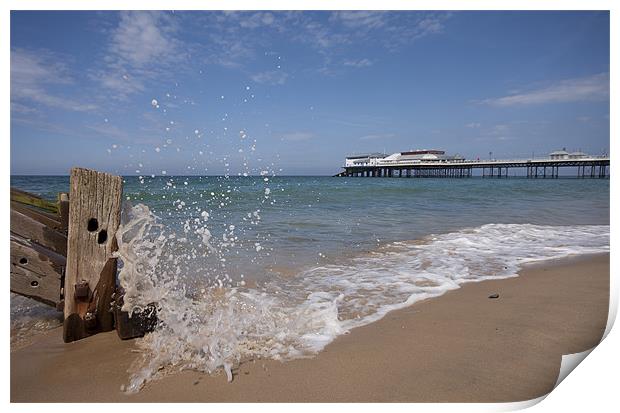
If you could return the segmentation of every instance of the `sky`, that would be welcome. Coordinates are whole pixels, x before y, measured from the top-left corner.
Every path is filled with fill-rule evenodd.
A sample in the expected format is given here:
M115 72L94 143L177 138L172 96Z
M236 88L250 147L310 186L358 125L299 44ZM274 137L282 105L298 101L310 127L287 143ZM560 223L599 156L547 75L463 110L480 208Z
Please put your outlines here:
M125 175L255 175L267 170L282 175L331 175L339 172L346 155L367 152L397 152L415 149L440 149L474 159L539 157L561 148L595 154L609 153L609 12L452 12L406 11L220 12L204 11L122 12L12 11L11 16L11 174L67 174L74 165Z

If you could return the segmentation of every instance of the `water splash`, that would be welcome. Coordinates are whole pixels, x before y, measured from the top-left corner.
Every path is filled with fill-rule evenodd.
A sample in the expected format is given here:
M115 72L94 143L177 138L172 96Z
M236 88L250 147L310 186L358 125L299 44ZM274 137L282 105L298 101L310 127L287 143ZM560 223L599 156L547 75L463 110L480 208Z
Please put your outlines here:
M527 262L563 257L568 255L609 251L609 226L543 226L524 224L491 224L455 232L431 236L417 241L389 243L370 253L314 267L288 277L275 277L258 286L250 288L230 281L215 283L209 282L223 267L206 267L201 259L188 256L187 246L144 205L136 205L125 210L125 221L119 231L119 257L122 262L119 279L126 291L124 311L140 310L150 303L157 303L158 323L156 330L137 341L142 353L130 369L131 377L126 391L135 393L147 382L170 372L191 369L212 373L221 368L231 381L233 367L244 360L262 358L285 360L311 356L322 349L338 335L381 318L389 311L407 306L426 298L438 296L467 282L515 276L521 265ZM204 255L193 254L197 257L218 256L221 245L205 235L208 229L205 221L186 236L200 238ZM200 265L188 266L187 260Z

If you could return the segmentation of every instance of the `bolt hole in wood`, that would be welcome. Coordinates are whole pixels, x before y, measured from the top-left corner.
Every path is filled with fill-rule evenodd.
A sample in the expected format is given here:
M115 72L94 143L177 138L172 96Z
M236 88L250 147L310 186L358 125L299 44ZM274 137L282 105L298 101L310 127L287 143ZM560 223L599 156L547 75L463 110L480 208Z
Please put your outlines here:
M23 265L27 264L28 263L28 259L24 257L22 258L20 258L19 263Z
M98 233L97 242L100 244L102 244L106 242L107 238L107 232L106 230L102 230Z
M99 226L96 218L91 218L90 220L89 218L87 225L87 229L89 232L93 232L97 230Z
M33 287L35 287L35 288L39 286L39 285L38 281L31 281L30 285Z

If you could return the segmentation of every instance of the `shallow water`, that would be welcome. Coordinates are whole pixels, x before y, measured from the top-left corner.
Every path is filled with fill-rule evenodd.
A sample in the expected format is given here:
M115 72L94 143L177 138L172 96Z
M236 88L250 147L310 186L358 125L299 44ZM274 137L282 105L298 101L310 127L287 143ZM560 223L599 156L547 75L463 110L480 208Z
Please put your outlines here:
M229 373L232 365L245 358L266 357L285 359L312 355L340 334L380 318L387 312L458 287L461 283L515 275L522 263L577 254L609 251L609 181L570 179L547 180L505 179L406 179L299 177L281 177L266 175L259 177L126 177L123 225L119 234L119 255L123 265L119 277L127 292L126 308L140 308L151 302L158 303L160 326L139 342L145 356L134 365L128 391L137 391L144 382L155 377L161 367L190 368L211 371L222 366ZM68 177L12 177L11 185L49 197L68 189ZM20 317L12 314L12 326Z
M241 274L260 281L279 271L288 272L374 249L391 241L416 240L432 233L444 233L491 223L526 223L544 225L609 225L609 180L561 179L557 180L497 179L393 179L309 177L167 177L145 178L142 185L137 177L126 177L124 194L130 204L144 203L169 228L180 234L186 221L200 218L200 210L209 212L209 230L215 239L220 239L234 224L235 246L228 245L226 271L234 278ZM57 192L68 190L68 177L14 177L11 181L13 185L54 199ZM256 242L261 246L261 254L249 253L256 249ZM271 191L267 199L264 194L266 187ZM248 218L247 213L259 215ZM182 208L177 201L185 202Z

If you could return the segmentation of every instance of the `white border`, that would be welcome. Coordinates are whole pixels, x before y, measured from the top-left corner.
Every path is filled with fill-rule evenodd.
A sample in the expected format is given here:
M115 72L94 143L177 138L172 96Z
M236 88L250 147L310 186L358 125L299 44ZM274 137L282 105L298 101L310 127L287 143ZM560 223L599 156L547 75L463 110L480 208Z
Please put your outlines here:
M10 112L8 91L10 87L10 10L117 10L121 9L158 10L174 9L181 10L334 10L343 9L412 10L611 10L611 44L610 67L611 91L610 114L617 114L618 81L618 33L620 2L608 0L573 1L542 0L468 0L421 0L415 1L389 0L376 1L364 0L297 1L269 0L262 1L234 0L213 0L207 1L177 0L173 2L161 0L141 1L98 0L85 2L66 0L56 1L34 0L3 0L0 27L2 47L2 80L4 95L0 105L4 133L2 140L4 147L0 154L5 172L2 176L3 189L0 193L0 205L3 210L0 233L9 234L10 138ZM618 405L617 400L619 333L611 329L617 313L618 297L618 258L611 254L611 273L612 277L609 318L606 333L606 338L600 346L541 403L533 407L531 411L581 411L588 409L607 411ZM381 409L409 411L413 410L436 411L505 411L530 407L544 398L527 402L499 404L393 404L380 406ZM304 411L319 409L373 409L379 406L367 405L344 406L340 405L294 405L282 404L206 406L198 404L168 405L149 405L149 409L162 411L176 408L188 410L202 411L206 408L219 409L249 409L264 408L273 411L288 411L292 408ZM619 194L615 179L611 179L611 244L615 246L617 238L615 211ZM16 411L30 411L34 408L56 411L65 410L63 405L14 405L7 406ZM9 369L5 369L5 374L2 378L3 399L7 404L10 398ZM6 299L0 328L7 334L9 330L9 303ZM134 409L138 406L123 404L119 406L91 405L86 408L101 411L113 408ZM9 241L7 236L3 241L2 262L7 263L9 259ZM616 118L610 116L610 136L617 136ZM9 341L6 335L2 343L3 356L9 358ZM8 298L9 276L4 276L2 288ZM615 140L610 139L610 156L615 159L616 149Z

